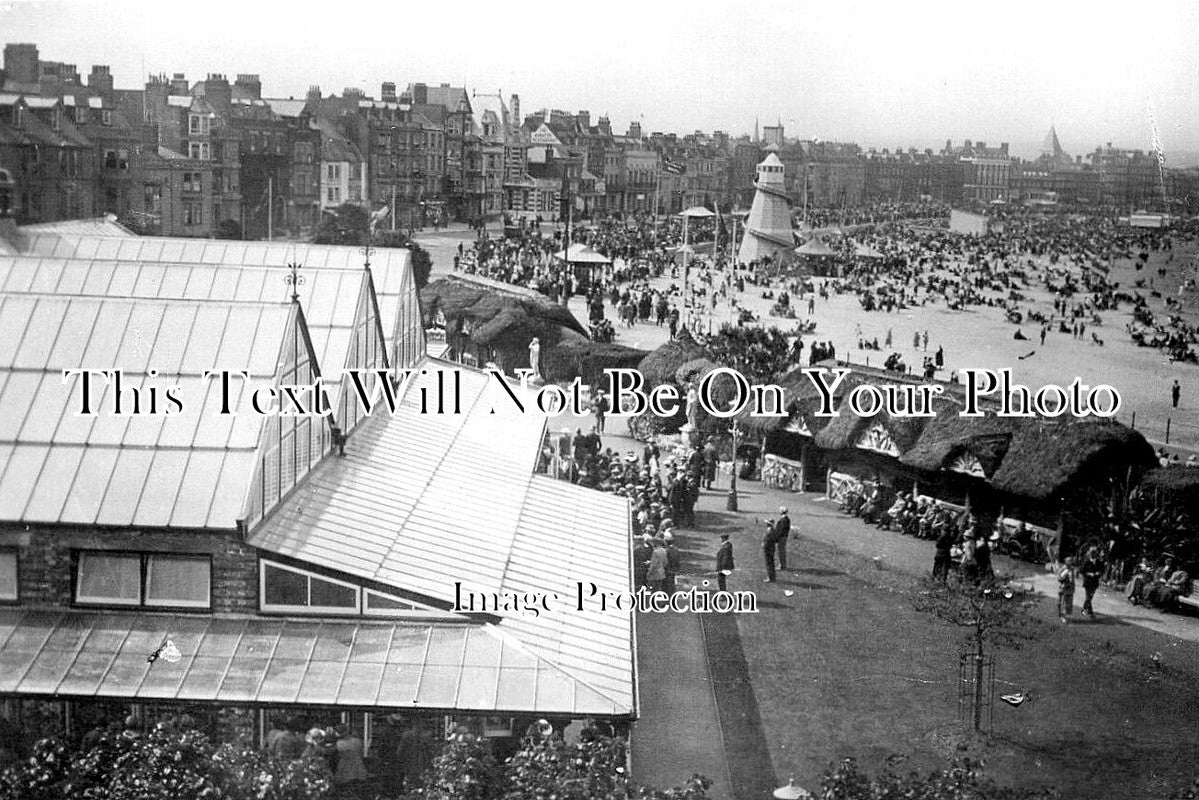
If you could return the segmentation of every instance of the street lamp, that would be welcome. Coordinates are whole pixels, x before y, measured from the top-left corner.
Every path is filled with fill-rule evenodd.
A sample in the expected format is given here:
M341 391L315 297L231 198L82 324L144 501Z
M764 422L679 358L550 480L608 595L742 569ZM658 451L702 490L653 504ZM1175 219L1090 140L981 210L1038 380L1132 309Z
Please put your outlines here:
M726 500L726 510L735 512L739 511L739 506L737 490L737 464L738 442L739 437L738 420L734 416L731 429L732 437L732 455L731 466L730 485ZM736 404L735 399L730 405L730 409Z

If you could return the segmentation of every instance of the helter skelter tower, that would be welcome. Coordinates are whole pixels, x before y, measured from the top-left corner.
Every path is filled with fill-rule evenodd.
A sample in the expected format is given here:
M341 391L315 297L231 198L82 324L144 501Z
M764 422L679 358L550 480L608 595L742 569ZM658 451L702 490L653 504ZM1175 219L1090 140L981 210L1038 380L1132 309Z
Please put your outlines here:
M789 200L785 192L784 165L775 153L771 152L757 167L756 192L750 212L745 224L745 234L738 253L738 260L742 263L748 263L765 257L772 258L777 254L786 254L795 247Z

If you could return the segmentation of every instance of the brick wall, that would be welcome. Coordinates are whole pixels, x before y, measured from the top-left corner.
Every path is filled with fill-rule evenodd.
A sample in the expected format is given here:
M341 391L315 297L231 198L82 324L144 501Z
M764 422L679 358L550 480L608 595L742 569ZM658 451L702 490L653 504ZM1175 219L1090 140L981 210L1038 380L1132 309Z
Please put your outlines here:
M19 601L22 605L69 607L72 599L72 551L88 549L133 551L155 553L204 554L212 556L212 608L214 612L256 613L258 608L257 550L244 543L237 532L189 531L168 532L131 529L104 530L91 528L42 526L0 526L0 547L16 547L18 551Z

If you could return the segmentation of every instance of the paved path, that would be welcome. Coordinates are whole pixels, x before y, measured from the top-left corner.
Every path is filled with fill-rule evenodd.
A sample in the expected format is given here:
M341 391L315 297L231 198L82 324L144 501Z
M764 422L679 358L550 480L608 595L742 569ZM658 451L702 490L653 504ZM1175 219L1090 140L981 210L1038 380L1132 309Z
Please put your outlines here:
M714 800L733 800L718 714L699 615L639 614L637 620L639 682L641 695L641 719L634 724L631 738L632 774L637 782L662 788L680 786L695 773L702 773L714 782L708 794Z

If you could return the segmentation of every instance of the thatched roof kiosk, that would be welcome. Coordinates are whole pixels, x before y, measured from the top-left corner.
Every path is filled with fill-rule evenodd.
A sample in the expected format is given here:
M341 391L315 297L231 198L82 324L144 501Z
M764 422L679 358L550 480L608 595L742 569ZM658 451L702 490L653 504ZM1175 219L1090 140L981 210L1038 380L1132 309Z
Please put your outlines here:
M990 480L995 488L1013 495L1040 500L1061 497L1089 479L1104 473L1123 473L1130 469L1141 471L1150 469L1157 464L1153 449L1139 432L1114 421L1068 418L1015 420L1020 424L1002 461Z
M615 343L601 343L579 337L563 337L556 347L542 353L543 373L547 379L554 381L568 381L579 376L587 385L607 387L604 371L608 369L635 369L649 353L643 350Z
M684 328L678 332L675 338L665 343L653 351L640 362L638 368L645 381L646 389L667 383L675 383L677 371L684 363L704 357L704 350L694 339L688 330Z
M929 420L916 442L900 458L901 463L928 472L955 469L977 475L977 469L983 473L980 477L989 477L998 469L1019 426L1018 420L993 416L971 418L959 416L960 406L943 406L936 417Z

